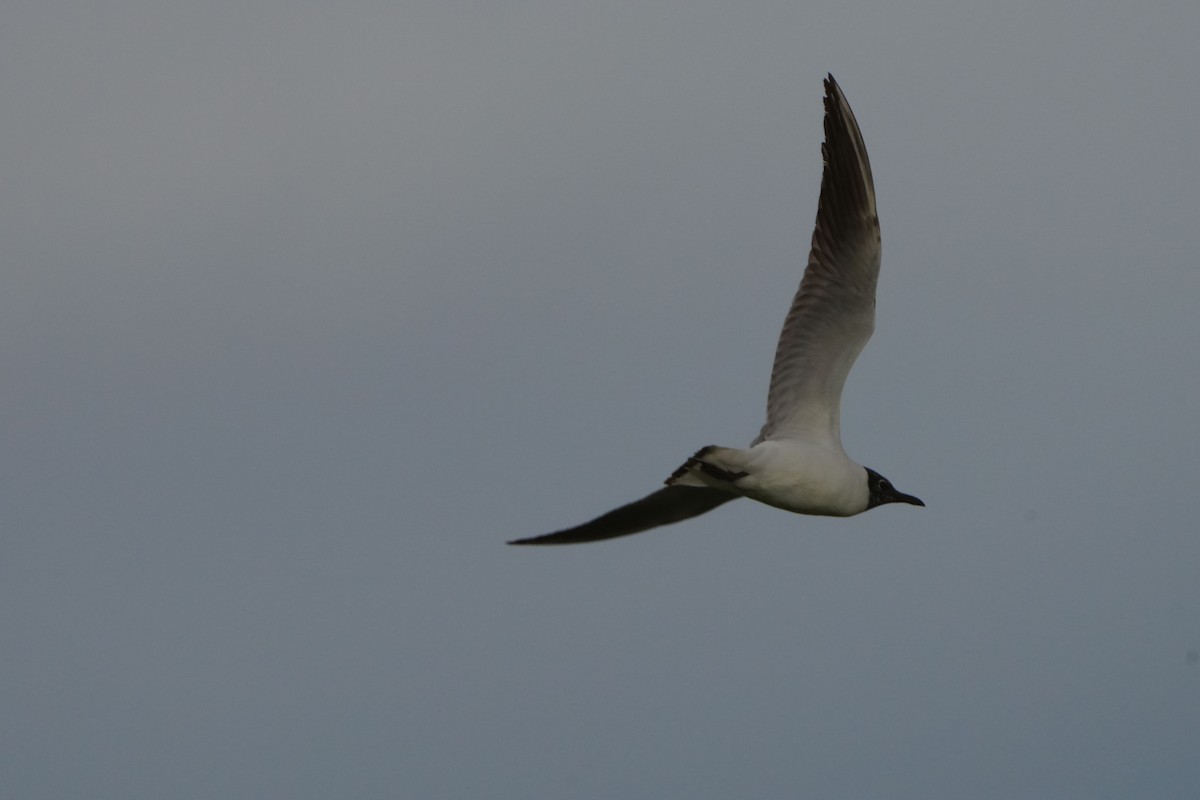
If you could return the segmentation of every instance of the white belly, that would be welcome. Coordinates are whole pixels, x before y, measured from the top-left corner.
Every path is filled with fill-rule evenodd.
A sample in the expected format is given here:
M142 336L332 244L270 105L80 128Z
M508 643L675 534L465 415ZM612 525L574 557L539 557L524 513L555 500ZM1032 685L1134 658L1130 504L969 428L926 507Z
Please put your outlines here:
M746 459L743 468L748 474L737 482L738 489L746 496L772 506L799 513L838 516L849 516L867 510L869 493L865 469L848 458L842 450L799 443L791 440L764 441L744 452Z

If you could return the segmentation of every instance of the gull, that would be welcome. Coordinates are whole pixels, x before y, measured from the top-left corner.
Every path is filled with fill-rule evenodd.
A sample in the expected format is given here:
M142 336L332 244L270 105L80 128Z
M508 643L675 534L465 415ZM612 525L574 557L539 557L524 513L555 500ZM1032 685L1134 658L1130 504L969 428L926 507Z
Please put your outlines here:
M847 374L874 330L876 285L881 261L880 233L872 175L865 146L852 110L832 75L825 78L823 170L817 217L807 266L779 336L768 393L766 423L747 449L713 446L702 447L666 479L666 487L578 526L540 536L510 541L515 545L547 545L581 543L621 537L692 518L742 496L801 515L852 516L887 503L925 504L918 498L898 492L884 476L851 460L842 448L840 433L840 400Z

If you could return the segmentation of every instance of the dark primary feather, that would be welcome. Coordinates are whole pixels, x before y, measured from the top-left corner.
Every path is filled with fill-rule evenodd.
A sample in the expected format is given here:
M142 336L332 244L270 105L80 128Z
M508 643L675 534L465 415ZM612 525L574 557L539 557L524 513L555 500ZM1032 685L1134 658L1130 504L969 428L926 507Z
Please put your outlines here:
M644 498L611 511L591 521L572 528L541 536L509 541L515 545L546 545L588 542L619 537L678 522L702 514L740 496L711 488L680 486L670 486L651 494Z

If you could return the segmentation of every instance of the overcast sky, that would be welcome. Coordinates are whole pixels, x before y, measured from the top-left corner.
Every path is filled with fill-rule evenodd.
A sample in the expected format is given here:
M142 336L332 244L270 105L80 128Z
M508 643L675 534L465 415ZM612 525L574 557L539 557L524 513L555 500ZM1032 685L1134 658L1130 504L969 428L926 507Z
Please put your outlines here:
M883 798L1175 798L1200 796L1200 528L1195 521L1200 273L1200 5L1180 2L448 2L18 2L0 11L0 795L6 798ZM761 426L774 343L805 260L820 185L821 78L834 73L856 112L872 157L884 243L876 333L849 378L842 417L846 450L929 507L887 506L851 519L803 518L743 500L679 526L610 542L551 549L506 548L504 540L570 526L651 491L699 445L745 446Z

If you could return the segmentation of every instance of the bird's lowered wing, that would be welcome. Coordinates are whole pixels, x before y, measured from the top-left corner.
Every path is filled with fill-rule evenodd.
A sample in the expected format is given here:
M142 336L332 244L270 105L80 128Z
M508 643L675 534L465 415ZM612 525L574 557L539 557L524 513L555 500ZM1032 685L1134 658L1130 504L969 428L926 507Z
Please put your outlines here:
M540 536L509 541L514 545L548 545L590 542L635 534L649 529L674 523L702 514L739 497L739 495L710 488L679 486L669 486L655 492L640 500L627 504L579 526Z

